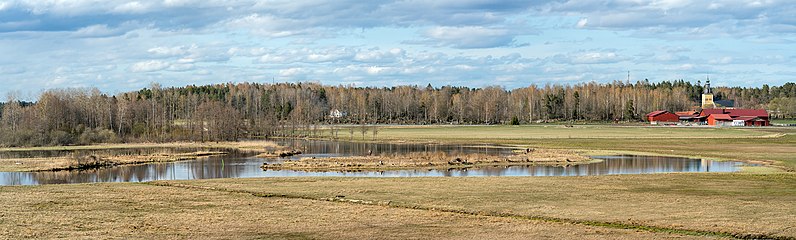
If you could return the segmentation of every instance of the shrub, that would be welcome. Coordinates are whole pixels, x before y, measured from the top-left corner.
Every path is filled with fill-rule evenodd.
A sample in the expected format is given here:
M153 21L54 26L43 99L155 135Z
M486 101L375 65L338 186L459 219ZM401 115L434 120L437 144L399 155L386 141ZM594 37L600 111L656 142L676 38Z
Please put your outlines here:
M520 125L520 123L518 117L514 116L515 117L512 117L510 124L511 125Z

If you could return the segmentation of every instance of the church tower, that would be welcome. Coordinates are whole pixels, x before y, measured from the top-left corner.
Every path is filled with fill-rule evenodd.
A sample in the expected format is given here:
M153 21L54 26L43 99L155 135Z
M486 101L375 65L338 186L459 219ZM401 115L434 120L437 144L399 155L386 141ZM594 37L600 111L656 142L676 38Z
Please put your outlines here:
M701 104L702 109L711 109L716 107L715 103L714 103L712 90L710 86L710 81L708 76L705 86L704 87L704 88L702 96L702 106Z

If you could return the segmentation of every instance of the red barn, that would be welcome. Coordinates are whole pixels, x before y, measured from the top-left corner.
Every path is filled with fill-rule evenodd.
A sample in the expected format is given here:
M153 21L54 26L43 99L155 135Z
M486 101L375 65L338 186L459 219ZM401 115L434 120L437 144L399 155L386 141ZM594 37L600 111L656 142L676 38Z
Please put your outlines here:
M693 111L686 111L682 112L675 112L675 114L679 116L679 120L683 122L704 122L705 117L701 116L700 116L699 112Z
M659 122L679 122L679 117L678 115L668 111L662 110L658 111L655 111L650 113L646 115L647 120L651 123L653 124L657 124Z
M733 120L731 116L727 114L710 114L707 119L708 125L717 126L732 126L732 124Z
M742 121L744 122L743 126L770 126L769 116L766 110L762 109L704 109L700 114L701 117L716 115L716 114L723 115L727 115L733 120ZM710 119L708 122L709 125L714 125L716 124L711 124Z

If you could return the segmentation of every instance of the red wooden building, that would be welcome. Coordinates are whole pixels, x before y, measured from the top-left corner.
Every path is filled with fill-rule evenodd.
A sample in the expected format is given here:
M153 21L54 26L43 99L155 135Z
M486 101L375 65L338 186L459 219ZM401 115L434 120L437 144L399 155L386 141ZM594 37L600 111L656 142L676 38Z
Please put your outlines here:
M675 123L680 121L678 120L680 120L678 115L668 111L662 110L658 111L655 111L650 113L646 115L647 120L652 123L655 124L659 122L670 122Z
M707 117L707 121L708 125L717 126L732 126L733 120L731 116L727 114L711 114Z
M762 109L704 109L700 114L701 117L716 115L727 115L734 121L743 121L743 124L741 126L770 126L769 116L766 110ZM715 122L711 123L708 119L708 125L716 125Z

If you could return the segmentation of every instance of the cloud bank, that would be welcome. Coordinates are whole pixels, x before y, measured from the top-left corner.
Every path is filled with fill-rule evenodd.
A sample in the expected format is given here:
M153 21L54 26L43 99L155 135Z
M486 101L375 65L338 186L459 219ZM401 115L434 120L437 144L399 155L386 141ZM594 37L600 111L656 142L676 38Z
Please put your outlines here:
M647 78L654 81L677 79L696 80L709 73L718 85L779 84L794 80L790 72L796 58L796 5L786 1L685 0L617 1L488 1L480 0L326 1L318 0L296 1L277 0L269 1L173 0L144 1L44 0L0 0L0 79L10 84L0 90L0 94L16 91L37 91L44 88L94 86L110 92L132 90L157 81L167 86L174 85L252 81L318 81L328 84L353 84L375 86L398 84L468 85L477 87L498 84L511 88L533 84L624 80L629 70L638 79Z

